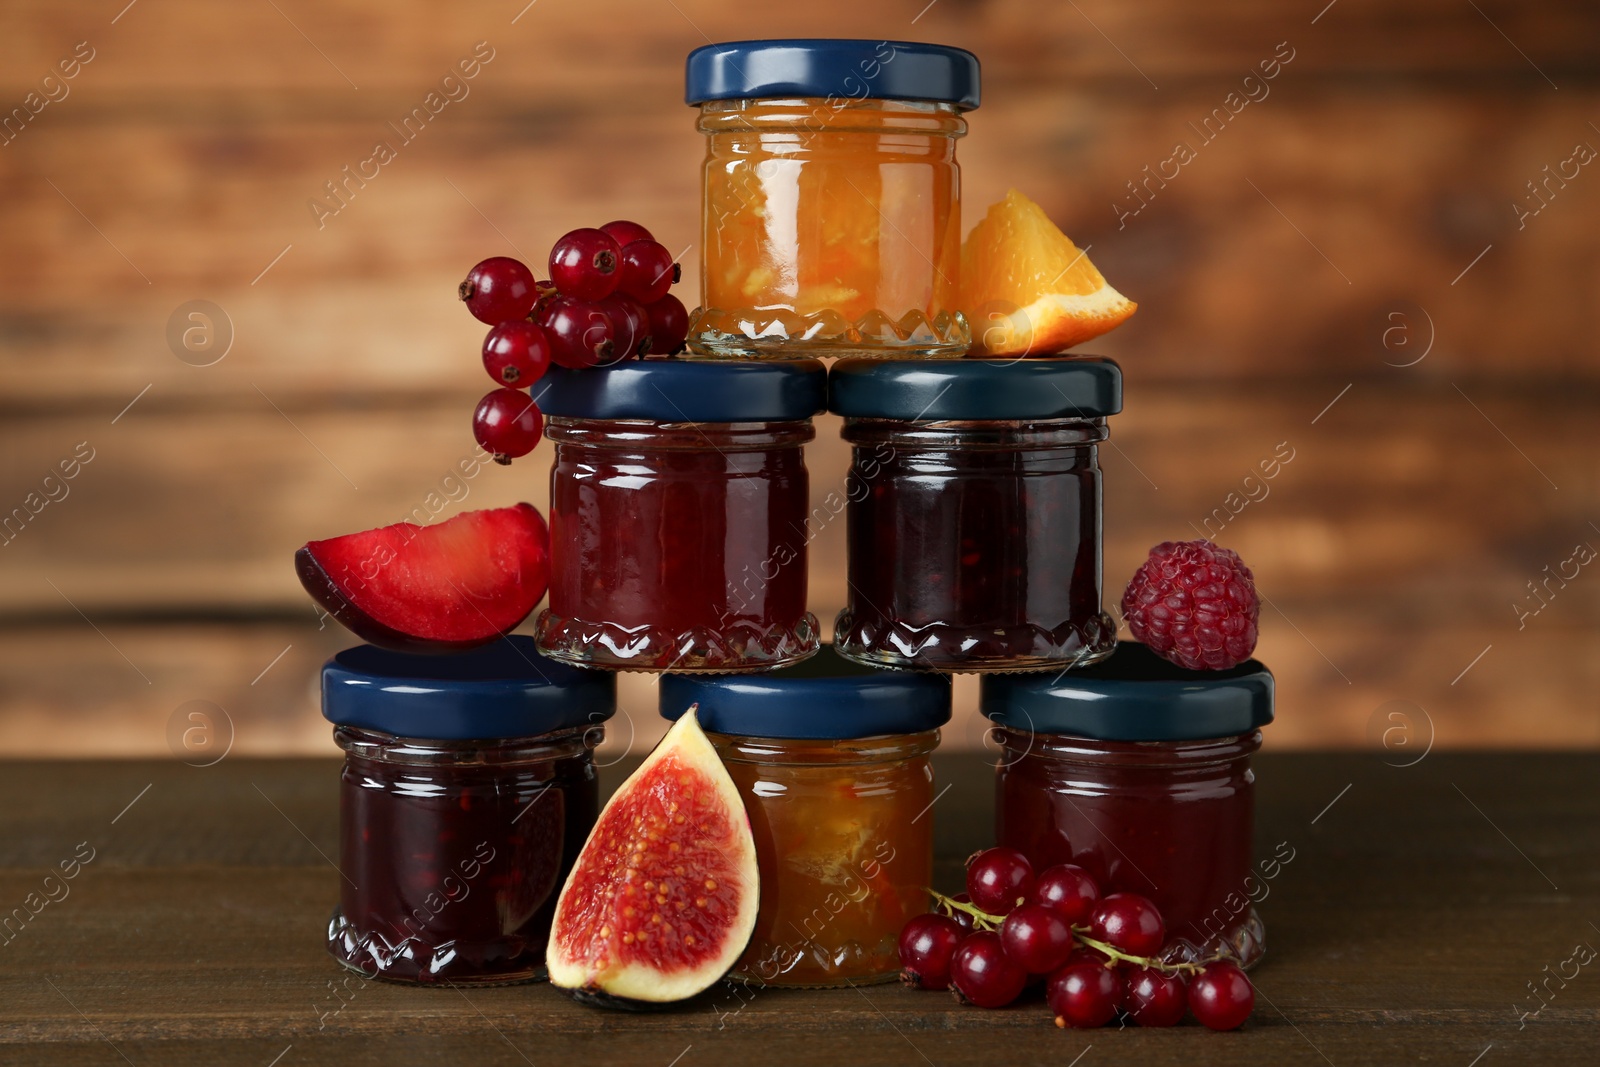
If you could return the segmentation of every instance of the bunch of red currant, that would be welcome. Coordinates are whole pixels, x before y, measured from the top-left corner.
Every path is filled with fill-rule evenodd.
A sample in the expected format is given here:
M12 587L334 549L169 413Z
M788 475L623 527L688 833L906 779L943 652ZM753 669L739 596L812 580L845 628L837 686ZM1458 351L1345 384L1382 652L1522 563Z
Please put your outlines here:
M1254 1006L1253 987L1235 961L1221 958L1203 963L1168 963L1155 957L1166 941L1165 922L1153 903L1142 895L1120 892L1104 895L1090 873L1072 863L1051 867L1036 876L1027 857L1013 848L996 847L975 854L967 863L967 893L952 897L934 893L940 911L917 916L905 925L898 942L904 983L921 989L954 989L962 1001L995 1009L1014 1002L1032 981L1044 980L1047 1001L1059 1027L1090 1028L1105 1025L1120 1013L1139 1026L1175 1026L1188 1012L1210 1029L1230 1030L1242 1025Z
M544 373L551 362L570 369L601 366L648 354L672 355L682 348L688 329L687 309L668 290L682 275L670 252L638 223L617 220L601 227L572 230L557 241L549 257L550 281L537 281L528 266L510 257L492 257L475 265L457 291L473 316L492 327L481 349L485 368L499 386L480 401L473 417L474 438L502 464L532 451L542 437L543 416L527 391Z

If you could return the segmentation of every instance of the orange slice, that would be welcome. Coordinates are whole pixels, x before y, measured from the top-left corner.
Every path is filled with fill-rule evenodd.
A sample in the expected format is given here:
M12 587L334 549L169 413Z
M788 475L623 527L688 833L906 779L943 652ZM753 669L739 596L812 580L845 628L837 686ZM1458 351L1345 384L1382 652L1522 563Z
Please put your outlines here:
M1130 317L1138 306L1109 285L1092 263L1034 202L1014 189L990 208L969 234L962 248L961 305L973 329L972 354L1021 356L1056 353L1110 331Z

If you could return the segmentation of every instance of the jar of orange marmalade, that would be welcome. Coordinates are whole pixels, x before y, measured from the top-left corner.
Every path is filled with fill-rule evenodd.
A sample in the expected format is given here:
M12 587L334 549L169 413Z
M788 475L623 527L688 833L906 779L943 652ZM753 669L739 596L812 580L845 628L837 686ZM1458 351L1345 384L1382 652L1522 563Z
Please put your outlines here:
M887 671L849 663L826 645L818 655L800 664L761 674L732 675L666 674L660 685L660 713L674 721L692 705L745 801L754 837L761 889L758 916L750 943L731 977L760 985L821 988L890 981L899 973L898 936L907 921L927 910L932 871L934 780L929 758L951 713L950 678L932 673Z
M689 351L711 357L877 354L960 356L969 348L970 328L956 305L961 233L956 142L967 130L963 113L979 105L979 62L973 54L959 48L891 41L797 39L737 42L702 46L688 56L686 101L701 108L698 126L709 142L703 173L702 304L690 319Z

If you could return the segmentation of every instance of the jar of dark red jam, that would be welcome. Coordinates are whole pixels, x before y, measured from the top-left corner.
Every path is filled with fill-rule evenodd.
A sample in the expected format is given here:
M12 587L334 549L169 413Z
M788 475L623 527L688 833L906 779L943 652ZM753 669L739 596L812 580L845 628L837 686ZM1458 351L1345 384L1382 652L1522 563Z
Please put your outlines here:
M1273 719L1274 680L1270 672L1255 659L1223 672L1188 671L1161 660L1140 643L1126 641L1104 662L1083 670L984 677L981 684L981 709L995 724L1002 753L997 764L996 839L1026 853L1037 869L1070 861L1090 870L1105 892L1124 891L1148 896L1161 911L1168 931L1167 959L1195 960L1226 953L1252 965L1264 951L1264 928L1255 908L1286 859L1280 852L1256 864L1253 849L1254 780L1249 761L1261 744L1260 728Z
M529 637L512 636L471 652L445 656L415 656L360 645L335 655L322 670L323 711L345 756L340 795L340 900L327 929L328 950L340 963L368 977L418 983L501 984L543 977L546 941L557 895L598 814L598 789L592 753L615 706L615 675L558 664L540 656Z
M539 618L537 639L546 655L572 664L619 669L729 672L765 669L799 661L817 651L818 623L806 606L809 487L802 446L814 436L810 418L825 407L825 369L817 359L731 363L667 359L635 361L577 372L552 367L535 391L556 450L550 488L551 576L548 607Z
M950 715L950 680L944 675L885 671L852 664L827 649L799 666L762 674L718 677L666 674L660 687L660 713L675 720L692 705L744 799L754 837L761 886L758 919L749 945L732 973L742 981L772 986L831 987L890 981L899 973L898 935L908 920L928 910L933 857L933 805L936 795L929 758Z
M1106 418L1121 409L1121 372L1114 362L1096 358L1044 357L1011 362L856 359L837 364L830 377L830 410L845 416L844 436L854 448L847 489L849 595L835 629L837 649L847 658L881 666L972 672L1088 666L1115 648L1116 623L1102 610L1101 481L1096 445L1107 438Z

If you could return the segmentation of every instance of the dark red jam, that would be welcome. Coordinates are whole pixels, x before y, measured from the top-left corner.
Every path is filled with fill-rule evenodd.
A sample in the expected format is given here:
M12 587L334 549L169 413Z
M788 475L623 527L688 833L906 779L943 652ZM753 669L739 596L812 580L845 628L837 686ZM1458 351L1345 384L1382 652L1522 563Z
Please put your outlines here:
M1265 897L1278 870L1293 858L1293 850L1262 861L1259 870L1252 863L1254 780L1248 758L1260 747L1261 732L1210 740L1150 742L1103 741L995 727L1002 749L997 778L996 817L998 842L1023 850L1037 869L1068 861L1087 868L1106 892L1123 891L1145 895L1158 906L1168 926L1168 958L1200 959L1224 950L1251 964L1263 951L1263 928L1253 905Z
M598 814L598 786L590 751L600 736L600 727L570 728L533 738L475 741L406 740L343 725L334 734L347 756L341 779L340 904L328 927L328 948L339 961L367 976L410 982L503 983L542 977L546 944L556 897Z
M848 490L849 602L837 621L835 642L841 655L884 666L971 671L1021 670L1094 663L1115 648L1115 624L1101 608L1101 483L1095 445L1106 437L1105 419L1071 419L920 422L900 419L848 418L843 435L854 447Z
M806 610L809 488L802 447L814 434L809 420L739 423L682 423L550 417L546 429L556 446L550 501L552 575L548 609L539 620L538 646L549 657L580 665L643 670L759 670L797 661L817 651L817 620Z

